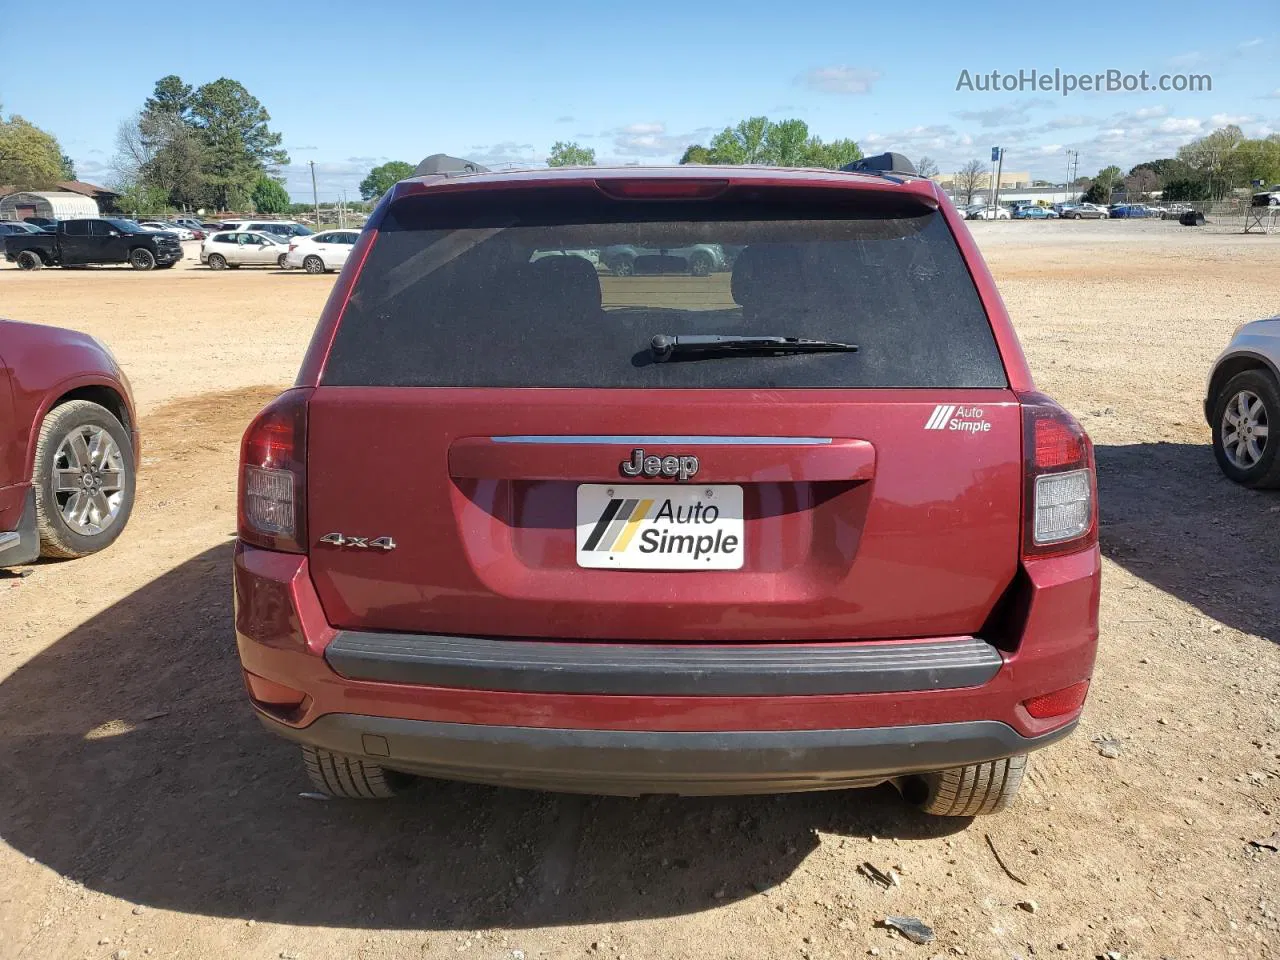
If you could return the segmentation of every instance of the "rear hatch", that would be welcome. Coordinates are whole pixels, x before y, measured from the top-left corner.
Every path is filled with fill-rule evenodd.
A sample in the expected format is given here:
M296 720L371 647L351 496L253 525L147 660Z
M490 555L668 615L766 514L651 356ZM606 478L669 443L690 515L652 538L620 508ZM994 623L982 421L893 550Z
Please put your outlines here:
M707 183L703 195L664 198L660 181L641 180L634 196L623 181L432 191L399 198L387 211L337 330L308 414L308 520L311 574L330 623L343 628L511 637L699 642L878 639L972 634L980 629L1017 571L1020 536L1020 412L978 293L945 219L926 198L903 191ZM858 346L858 351L768 354L757 349L663 356L653 337L798 337ZM616 274L595 252L624 244L641 252ZM688 254L709 246L719 254L696 266ZM384 549L341 546L352 537L378 541Z

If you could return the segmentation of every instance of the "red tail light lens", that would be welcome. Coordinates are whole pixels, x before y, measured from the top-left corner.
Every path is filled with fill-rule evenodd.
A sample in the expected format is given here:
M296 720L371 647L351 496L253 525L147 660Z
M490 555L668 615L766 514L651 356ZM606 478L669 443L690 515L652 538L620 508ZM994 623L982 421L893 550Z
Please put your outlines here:
M1089 688L1089 681L1086 680L1047 694L1032 698L1024 702L1023 706L1032 717L1038 719L1047 719L1073 713L1083 705Z
M270 549L300 553L305 552L306 478L305 474L307 409L311 388L300 388L284 392L259 413L246 432L242 441L238 517L239 536L244 542Z
M604 193L617 199L709 199L722 193L728 187L728 179L687 179L665 178L629 179L597 180L596 185Z
M1095 468L1092 445L1085 431L1071 415L1044 394L1022 395L1024 446L1024 532L1023 555L1029 557L1060 555L1092 547L1097 541L1097 498Z

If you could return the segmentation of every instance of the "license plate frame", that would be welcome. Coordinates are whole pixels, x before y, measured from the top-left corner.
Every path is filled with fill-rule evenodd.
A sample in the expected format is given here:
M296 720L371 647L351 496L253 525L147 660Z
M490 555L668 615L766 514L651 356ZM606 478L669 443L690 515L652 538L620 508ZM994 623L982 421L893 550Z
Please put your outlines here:
M580 568L663 571L737 570L743 567L745 552L745 528L742 486L734 484L665 485L584 483L577 486L575 559Z

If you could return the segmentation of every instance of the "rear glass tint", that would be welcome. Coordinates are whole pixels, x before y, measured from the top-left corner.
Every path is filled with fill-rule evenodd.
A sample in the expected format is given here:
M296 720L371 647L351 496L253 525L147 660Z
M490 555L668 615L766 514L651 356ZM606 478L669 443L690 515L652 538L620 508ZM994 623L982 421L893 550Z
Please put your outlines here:
M467 191L403 198L388 211L343 316L322 379L328 385L718 388L891 387L1004 387L1007 382L994 337L966 264L941 214L910 199L851 190L739 187L712 201L619 201L578 185L541 188ZM858 353L758 356L654 362L647 345L658 333L801 337L857 343Z

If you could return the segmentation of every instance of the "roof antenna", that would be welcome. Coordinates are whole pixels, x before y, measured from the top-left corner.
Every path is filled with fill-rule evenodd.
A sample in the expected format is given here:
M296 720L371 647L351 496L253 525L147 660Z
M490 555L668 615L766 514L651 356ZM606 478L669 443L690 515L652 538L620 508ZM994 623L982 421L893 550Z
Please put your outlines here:
M420 162L414 172L414 177L436 175L452 175L482 173L490 172L487 168L471 161L443 154L433 154Z

